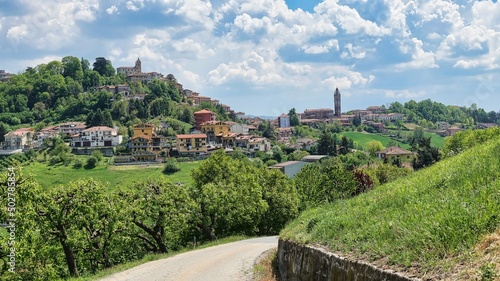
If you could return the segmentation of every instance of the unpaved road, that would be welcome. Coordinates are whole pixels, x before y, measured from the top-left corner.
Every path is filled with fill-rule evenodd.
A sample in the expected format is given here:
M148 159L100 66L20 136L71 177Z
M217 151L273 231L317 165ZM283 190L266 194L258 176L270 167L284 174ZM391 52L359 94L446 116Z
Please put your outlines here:
M252 280L253 265L258 257L267 250L277 247L278 236L268 237L250 239L183 253L169 258L150 262L110 276L100 281L210 281L239 281Z

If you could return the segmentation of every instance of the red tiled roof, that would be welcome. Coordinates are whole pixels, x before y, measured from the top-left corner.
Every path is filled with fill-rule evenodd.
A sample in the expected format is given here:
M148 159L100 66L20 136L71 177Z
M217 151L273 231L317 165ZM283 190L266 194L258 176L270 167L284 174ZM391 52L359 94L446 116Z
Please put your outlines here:
M411 155L414 153L396 146L392 146L380 151L379 152L379 153L389 155Z
M200 138L207 138L207 135L205 134L183 134L175 136L179 139L183 139Z
M211 114L215 114L215 113L209 110L205 109L201 110L193 113L196 114L205 114L209 113Z

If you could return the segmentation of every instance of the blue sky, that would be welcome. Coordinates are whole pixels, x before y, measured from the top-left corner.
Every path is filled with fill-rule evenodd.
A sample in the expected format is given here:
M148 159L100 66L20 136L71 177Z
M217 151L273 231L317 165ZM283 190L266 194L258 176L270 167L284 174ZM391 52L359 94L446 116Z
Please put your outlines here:
M500 4L495 1L355 0L78 0L11 1L0 0L0 68L12 73L23 71L26 67L61 59L68 55L87 58L92 64L96 57L105 57L111 60L114 67L131 66L140 57L144 71L156 71L165 74L173 74L184 87L219 100L236 110L256 115L278 115L294 107L300 112L312 108L333 107L333 92L337 86L342 94L343 111L375 105L387 105L395 101L430 99L452 105L470 106L473 102L489 111L500 111Z

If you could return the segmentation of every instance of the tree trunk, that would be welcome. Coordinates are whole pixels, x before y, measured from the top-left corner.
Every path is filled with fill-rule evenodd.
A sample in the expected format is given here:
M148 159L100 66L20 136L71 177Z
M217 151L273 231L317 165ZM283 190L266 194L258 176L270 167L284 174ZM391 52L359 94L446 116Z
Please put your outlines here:
M68 245L67 241L64 237L60 237L60 242L63 248L65 254L66 260L70 274L73 277L78 277L78 272L76 264L76 260L73 251L70 246L71 245Z

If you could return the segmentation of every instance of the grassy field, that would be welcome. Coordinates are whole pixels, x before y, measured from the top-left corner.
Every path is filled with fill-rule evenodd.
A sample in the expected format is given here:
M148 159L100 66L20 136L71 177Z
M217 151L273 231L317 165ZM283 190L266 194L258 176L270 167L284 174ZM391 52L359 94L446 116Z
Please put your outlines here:
M123 166L114 166L101 163L100 165L93 169L88 170L83 168L75 169L70 166L59 165L55 166L49 166L45 163L33 162L23 167L23 171L26 175L31 173L37 181L45 188L47 188L59 185L63 185L80 178L93 178L99 181L108 183L111 191L120 186L125 187L133 185L134 182L151 178L166 177L173 182L179 182L187 184L192 184L191 171L198 166L198 162L187 162L179 163L180 171L171 175L166 175L162 173L163 165L145 165Z
M340 134L352 139L356 142L363 147L365 147L367 142L377 140L381 142L384 147L387 147L388 143L393 140L391 138L378 135L369 133L355 132L344 132ZM409 145L401 142L394 141L396 144L401 146L402 148L409 149L410 147Z
M435 133L425 132L424 133L424 137L430 137L431 139L431 145L440 149L442 149L444 144L445 138ZM400 134L404 137L409 137L413 135L413 131L400 131ZM392 134L397 134L398 132L398 130L389 130L389 133Z
M500 253L500 138L475 147L407 177L376 188L369 192L356 197L306 211L281 232L281 237L305 243L324 245L332 251L343 253L367 260L375 264L388 265L399 271L409 271L430 280L498 280L483 278L493 272L500 273L500 264L498 260Z

